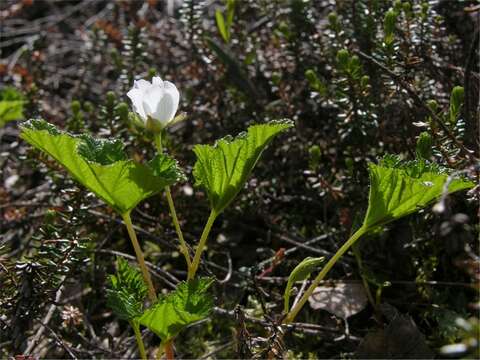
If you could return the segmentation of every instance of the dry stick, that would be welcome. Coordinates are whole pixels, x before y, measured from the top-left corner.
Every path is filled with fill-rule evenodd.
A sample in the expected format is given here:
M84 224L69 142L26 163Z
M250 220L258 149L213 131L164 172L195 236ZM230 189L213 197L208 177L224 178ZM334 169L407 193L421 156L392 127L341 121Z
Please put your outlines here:
M465 67L464 79L465 101L465 121L467 124L467 126L470 126L472 120L471 117L471 103L470 88L471 84L470 77L472 70L472 68L475 62L476 57L475 56L478 45L480 41L480 29L476 29L471 46L469 50L469 53Z
M462 287L471 288L473 283L463 282L435 281L397 281L393 280L388 282L394 285L413 285L411 286L420 285L441 286L456 287ZM330 279L326 280L322 280L319 284L362 284L364 280L337 280ZM288 278L287 276L283 277L280 276L276 277L263 277L257 280L261 281L273 283L278 284L283 284L287 282Z
M136 254L137 260L143 276L144 280L147 284L148 288L148 292L150 301L155 302L157 299L156 292L154 286L147 268L145 262L144 258L143 253L140 246L134 229L131 220L129 211L127 213L122 215L122 216Z
M292 307L296 306L296 305L300 299L305 289L308 284L308 280L306 278L302 283L300 290L299 289L298 293L293 302Z
M228 269L227 273L223 280L218 280L216 281L220 284L225 284L230 280L233 273L233 269L232 260L230 253L231 252L226 252L227 259Z
M427 106L409 83L402 79L400 75L397 74L392 71L375 59L359 50L353 50L353 52L357 54L364 59L376 65L388 75L404 89L412 97L415 102L419 106L428 112L431 117L442 129L446 134L466 156L471 163L476 163L477 159L472 155L473 152L465 147L454 135L450 130L443 122L434 111Z
M356 259L362 282L364 288L368 299L371 305L374 310L374 316L376 321L380 324L381 322L381 314L377 305L374 299L366 276L365 276L362 258L361 257L360 249L358 247L358 242L352 246L353 252ZM345 319L345 324L348 324Z
M64 287L62 284L57 291L55 297L55 301L50 307L44 319L40 324L41 325L31 342L29 342L27 349L23 353L27 355L30 355L43 333L47 324L48 324L52 317L56 308L57 304L60 300ZM61 280L61 284L66 279L64 275Z
M138 233L143 235L154 240L159 243L163 246L167 248L174 249L178 249L175 245L161 237L157 236L156 236L150 232L145 230L138 226L134 225L133 226L134 230ZM122 222L119 218L114 218L99 211L89 209L88 212L93 215L97 217L101 217L102 218L111 220L116 222L117 223L122 224Z
M213 355L217 354L217 353L226 349L235 344L235 340L231 340L213 350L208 353L203 355L200 359L200 360L204 360L212 358L214 358Z
M61 345L63 349L67 352L72 359L76 360L78 359L75 355L71 350L69 346L67 346L63 340L58 336L54 330L47 325L45 323L44 327L48 329L55 339L57 343Z
M152 274L156 276L163 281L167 285L172 288L176 288L174 287L181 281L173 275L166 271L160 267L155 265L148 261L145 261L145 263L152 273ZM108 254L122 257L128 259L132 260L136 260L136 257L119 251L103 249L101 249L94 251L96 252Z
M312 329L316 331L329 332L337 332L341 331L337 328L334 328L315 324L295 322L296 323L291 323L286 326L294 330L302 329L301 332L304 329ZM228 317L232 319L236 319L235 310L228 310L218 307L214 307L213 312L218 315ZM271 322L261 319L250 316L245 314L245 321L254 324L265 326L270 326Z
M332 256L333 253L325 250L309 246L312 243L326 239L331 236L333 236L336 232L333 231L328 234L324 234L313 238L306 241L304 238L291 234L288 236L284 234L285 229L269 228L268 230L255 226L250 225L242 222L238 222L236 223L243 227L247 226L251 229L264 234L267 234L271 231L272 236L282 241L296 246L286 250L285 255L289 254L296 251L300 248L304 249L313 253L325 256ZM262 261L259 265L262 266L270 262L274 257ZM342 259L342 262L346 262L346 260Z

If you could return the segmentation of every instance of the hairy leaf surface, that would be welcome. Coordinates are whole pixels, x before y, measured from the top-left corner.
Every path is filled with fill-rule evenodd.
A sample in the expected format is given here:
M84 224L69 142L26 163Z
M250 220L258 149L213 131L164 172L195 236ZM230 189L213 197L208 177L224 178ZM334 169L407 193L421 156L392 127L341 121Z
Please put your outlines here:
M183 282L171 293L159 299L157 303L143 313L139 320L140 324L146 326L165 342L173 338L187 326L208 316L213 306L213 301L211 297L207 292L213 281L207 278L197 278L187 282Z
M370 189L368 209L364 220L363 227L370 229L380 226L415 212L427 206L439 198L442 194L445 183L449 175L436 165L428 164L423 161L401 162L394 157L388 156L378 165L370 164L369 168L370 182ZM474 183L461 179L453 179L448 186L448 194L473 187Z
M143 311L143 304L148 290L146 285L140 272L129 264L125 259L119 258L117 262L117 271L116 275L110 275L110 285L107 289L107 304L119 318L126 320L132 320L142 315Z
M242 188L253 169L262 152L274 137L283 131L293 126L292 121L284 120L285 121L273 122L250 126L247 133L241 134L234 139L228 137L217 141L214 146L208 145L195 145L194 150L197 157L193 172L197 185L201 185L206 189L210 203L212 208L217 214L223 211L235 197Z
M170 185L183 178L183 174L177 165L175 160L165 155L159 155L146 165L128 160L123 151L123 144L119 141L114 141L95 139L87 135L75 136L60 131L50 124L42 120L34 120L23 124L21 137L35 147L51 156L68 170L70 175L121 214L125 214L131 210L141 201L161 191L165 186Z

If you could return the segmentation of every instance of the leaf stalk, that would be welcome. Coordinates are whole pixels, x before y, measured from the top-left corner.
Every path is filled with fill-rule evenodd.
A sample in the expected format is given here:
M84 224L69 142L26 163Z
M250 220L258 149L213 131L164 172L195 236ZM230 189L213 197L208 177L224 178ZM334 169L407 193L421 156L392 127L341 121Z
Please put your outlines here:
M182 231L179 223L174 204L169 185L165 189L167 200L169 206L170 212L172 219L180 244L180 252L184 255L188 270L191 266L191 260L188 248L184 239Z
M206 224L204 228L198 245L196 249L192 265L188 272L187 280L192 280L195 276L196 272L198 269L201 257L202 252L203 252L212 226L218 214L213 210L211 210L209 217Z
M140 357L142 360L146 360L147 358L143 341L140 330L140 328L136 320L132 320L130 321L129 321L132 328L133 328L138 348Z
M188 247L184 239L183 233L180 226L177 215L173 199L171 193L170 187L166 185L165 190L170 213L180 244L180 251L183 255L185 259L187 266L188 271L190 271L191 265L191 260L189 252ZM156 133L155 136L155 145L158 153L161 154L163 153L162 138L162 133Z
M128 212L124 214L123 213L122 217L128 232L131 241L135 251L136 256L143 278L146 283L148 287L148 292L150 301L155 302L157 299L156 292L154 286L147 268L145 262L143 253L138 241L136 234L131 221L130 212Z
M284 324L288 324L293 322L295 318L313 293L315 289L345 252L362 236L369 230L363 226L355 232L342 246L333 256L313 281L312 283L296 304L292 308L283 321Z
M164 352L165 350L165 356L166 360L174 360L174 353L173 346L173 342L174 341L170 340L165 343Z

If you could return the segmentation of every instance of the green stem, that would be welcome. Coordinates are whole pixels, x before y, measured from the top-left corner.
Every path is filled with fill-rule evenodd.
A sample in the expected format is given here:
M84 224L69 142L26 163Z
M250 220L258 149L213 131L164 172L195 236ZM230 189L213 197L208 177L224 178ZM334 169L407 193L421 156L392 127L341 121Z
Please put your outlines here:
M301 298L296 304L290 311L284 319L282 323L287 324L293 322L295 318L299 312L308 300L308 299L313 293L315 289L320 283L339 259L360 237L366 233L366 229L363 227L361 227L347 240L328 262L325 266L313 281L309 288L304 293Z
M192 264L188 248L184 239L183 235L178 219L175 207L169 186L165 186L165 190L170 213L180 244L180 252L183 254L186 261L188 273L190 273ZM154 135L155 144L158 154L163 154L162 136L162 132L159 132ZM166 356L167 360L173 359L173 340L172 340L165 344L165 348Z
M196 249L191 268L189 269L188 276L187 280L191 280L194 278L200 262L201 255L204 250L209 233L214 222L217 216L216 212L213 209L210 214L206 224L204 228L198 245Z
M169 186L166 186L165 189L167 200L169 207L170 213L180 244L180 252L184 255L186 262L188 271L190 271L191 265L191 260L186 242L185 242L181 228L178 219L174 203ZM155 137L155 143L158 154L163 154L162 137L162 133L156 133L154 139Z
M155 133L154 138L155 145L158 153L161 154L163 154L162 138L162 134L160 131L159 133Z
M187 245L184 239L183 235L177 216L169 185L165 189L170 212L175 229L180 243L180 251L184 256L187 264L187 268L190 269L192 264Z
M137 237L131 221L130 213L128 212L122 215L122 216L130 238L135 251L136 257L142 273L143 278L148 287L148 292L150 301L155 302L157 299L156 293L150 275L146 266L143 253L137 239Z
M129 322L132 327L134 331L137 344L139 352L140 357L142 360L146 360L147 358L143 341L138 323L134 320L129 321Z

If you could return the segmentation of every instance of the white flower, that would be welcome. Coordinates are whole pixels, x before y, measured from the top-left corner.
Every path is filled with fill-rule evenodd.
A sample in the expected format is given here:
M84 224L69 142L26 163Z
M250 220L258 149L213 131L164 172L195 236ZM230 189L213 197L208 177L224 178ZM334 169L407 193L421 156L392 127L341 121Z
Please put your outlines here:
M126 94L132 101L134 111L138 114L142 121L144 126L150 130L155 131L159 131L166 127L174 118L178 107L180 94L175 85L168 81L164 81L159 77L153 77L151 83L142 79L134 82L134 87Z

